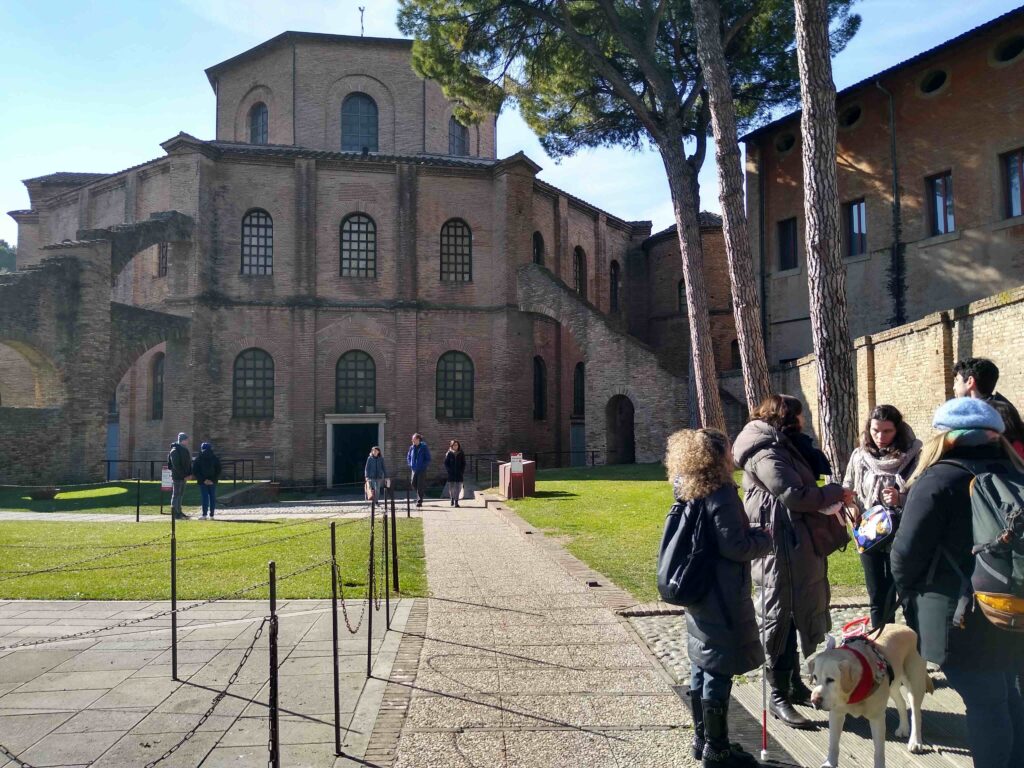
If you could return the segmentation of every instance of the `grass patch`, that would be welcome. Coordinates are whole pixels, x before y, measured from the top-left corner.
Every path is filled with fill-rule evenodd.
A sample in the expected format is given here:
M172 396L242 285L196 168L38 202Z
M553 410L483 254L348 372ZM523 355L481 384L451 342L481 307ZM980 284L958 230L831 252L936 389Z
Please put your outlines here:
M0 486L0 511L15 511L55 513L69 512L135 514L137 495L140 502L140 514L159 514L162 499L164 512L169 511L170 491L160 492L160 481L142 481L137 488L135 481L126 480L71 488L60 492L53 499L34 499L29 495L34 491L23 487ZM191 481L186 486L183 502L184 507L201 508L199 485ZM221 482L218 486L219 498L237 489L231 482ZM249 485L240 483L237 490ZM55 484L57 490L62 486Z
M654 578L658 550L666 513L673 502L671 487L665 477L665 468L660 464L626 465L539 471L537 475L537 495L509 503L515 511L532 525L552 536L559 537L570 552L644 602L658 599ZM863 587L863 574L855 548L851 545L845 552L836 553L829 560L830 582L841 591Z
M170 597L169 568L169 528L156 524L108 523L1 522L0 531L0 599L164 600ZM267 562L275 559L279 576L298 569L330 556L329 521L187 522L177 524L178 596L185 601L219 596L267 579ZM366 592L369 528L367 520L337 520L337 548L346 597L363 598ZM397 518L401 588L404 595L421 596L426 592L422 520ZM281 598L330 598L330 568L326 565L277 584ZM81 569L18 577L13 571L36 571L97 557L112 552L111 556L69 567ZM268 590L263 588L244 594L245 599L267 598ZM118 548L153 541L149 546L118 553ZM382 533L378 523L376 543L379 559Z

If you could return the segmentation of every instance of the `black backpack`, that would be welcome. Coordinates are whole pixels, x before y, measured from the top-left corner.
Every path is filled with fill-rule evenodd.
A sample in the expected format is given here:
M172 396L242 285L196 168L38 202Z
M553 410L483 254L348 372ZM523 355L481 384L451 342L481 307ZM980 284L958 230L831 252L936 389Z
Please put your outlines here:
M714 537L710 533L703 500L694 500L684 504L678 502L672 506L667 516L657 564L657 586L661 599L666 603L682 606L689 606L701 601L711 589L715 571L711 564L711 560L715 553Z

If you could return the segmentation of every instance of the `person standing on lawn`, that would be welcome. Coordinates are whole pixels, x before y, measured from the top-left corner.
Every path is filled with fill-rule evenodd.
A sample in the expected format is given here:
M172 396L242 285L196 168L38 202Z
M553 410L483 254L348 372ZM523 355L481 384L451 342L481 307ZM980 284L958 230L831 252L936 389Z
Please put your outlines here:
M743 469L744 505L751 525L771 531L775 547L766 556L755 561L753 579L759 591L754 602L766 606L761 618L766 636L767 680L771 687L770 713L790 727L806 729L815 727L792 705L809 703L810 691L800 678L798 640L806 658L813 653L831 627L829 608L830 589L827 577L827 557L816 550L812 531L821 521L812 518L836 503L853 501L853 492L831 482L819 488L817 470L790 437L803 429L803 406L797 398L786 395L771 395L756 408L732 447L736 465Z
M733 677L758 668L765 661L752 599L751 562L772 552L771 533L750 526L732 477L733 463L727 436L714 428L676 431L668 440L665 463L677 503L687 507L683 515L703 514L715 544L707 566L714 569L712 590L700 601L687 607L688 654L691 661L690 701L694 724L693 754L707 768L756 768L758 761L739 746L729 742L727 717Z
M193 460L192 469L192 474L199 485L202 505L202 519L213 519L215 514L216 500L216 487L222 472L222 466L219 457L214 453L212 444L204 441L201 445L200 454Z
M182 432L177 435L177 441L171 445L167 465L171 471L172 481L171 513L179 519L188 519L182 510L183 497L186 481L191 476L192 468L192 458L187 445L189 437L186 433Z
M380 493L386 477L386 471L384 461L379 446L373 446L368 456L364 470L364 477L366 482L372 491L375 499L380 500Z
M879 405L872 410L864 427L859 447L855 448L850 458L843 485L855 493L858 510L854 525L860 525L860 516L877 506L884 506L892 517L894 528L898 527L900 513L905 502L908 482L916 467L921 445L897 408L891 405ZM896 599L889 554L890 544L878 546L859 555L864 572L869 599L871 624L874 629L895 621ZM914 626L911 609L905 606L904 611L910 625Z
M458 440L452 440L444 459L444 466L446 470L448 491L450 499L450 506L459 507L459 500L463 486L466 463L466 459Z
M411 471L411 484L417 495L417 507L423 507L427 478L427 472L431 459L431 455L427 444L420 433L413 433L412 442L407 453L407 463Z

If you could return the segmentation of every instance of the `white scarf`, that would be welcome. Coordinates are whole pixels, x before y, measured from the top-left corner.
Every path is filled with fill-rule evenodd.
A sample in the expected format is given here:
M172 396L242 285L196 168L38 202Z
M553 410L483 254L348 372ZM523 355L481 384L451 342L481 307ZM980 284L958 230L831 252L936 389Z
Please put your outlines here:
M922 446L921 442L915 439L905 452L895 451L876 457L863 447L857 448L850 461L844 486L854 490L863 510L882 503L882 489L893 487L903 492L908 481L903 472L917 459Z

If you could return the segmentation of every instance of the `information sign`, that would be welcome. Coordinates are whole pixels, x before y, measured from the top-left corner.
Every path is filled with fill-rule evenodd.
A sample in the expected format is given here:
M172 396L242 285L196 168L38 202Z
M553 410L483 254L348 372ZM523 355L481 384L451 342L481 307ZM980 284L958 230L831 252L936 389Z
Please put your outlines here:
M511 454L510 469L511 476L519 476L523 475L523 454L519 452Z
M163 468L161 474L161 491L169 491L173 490L172 474L170 468Z

